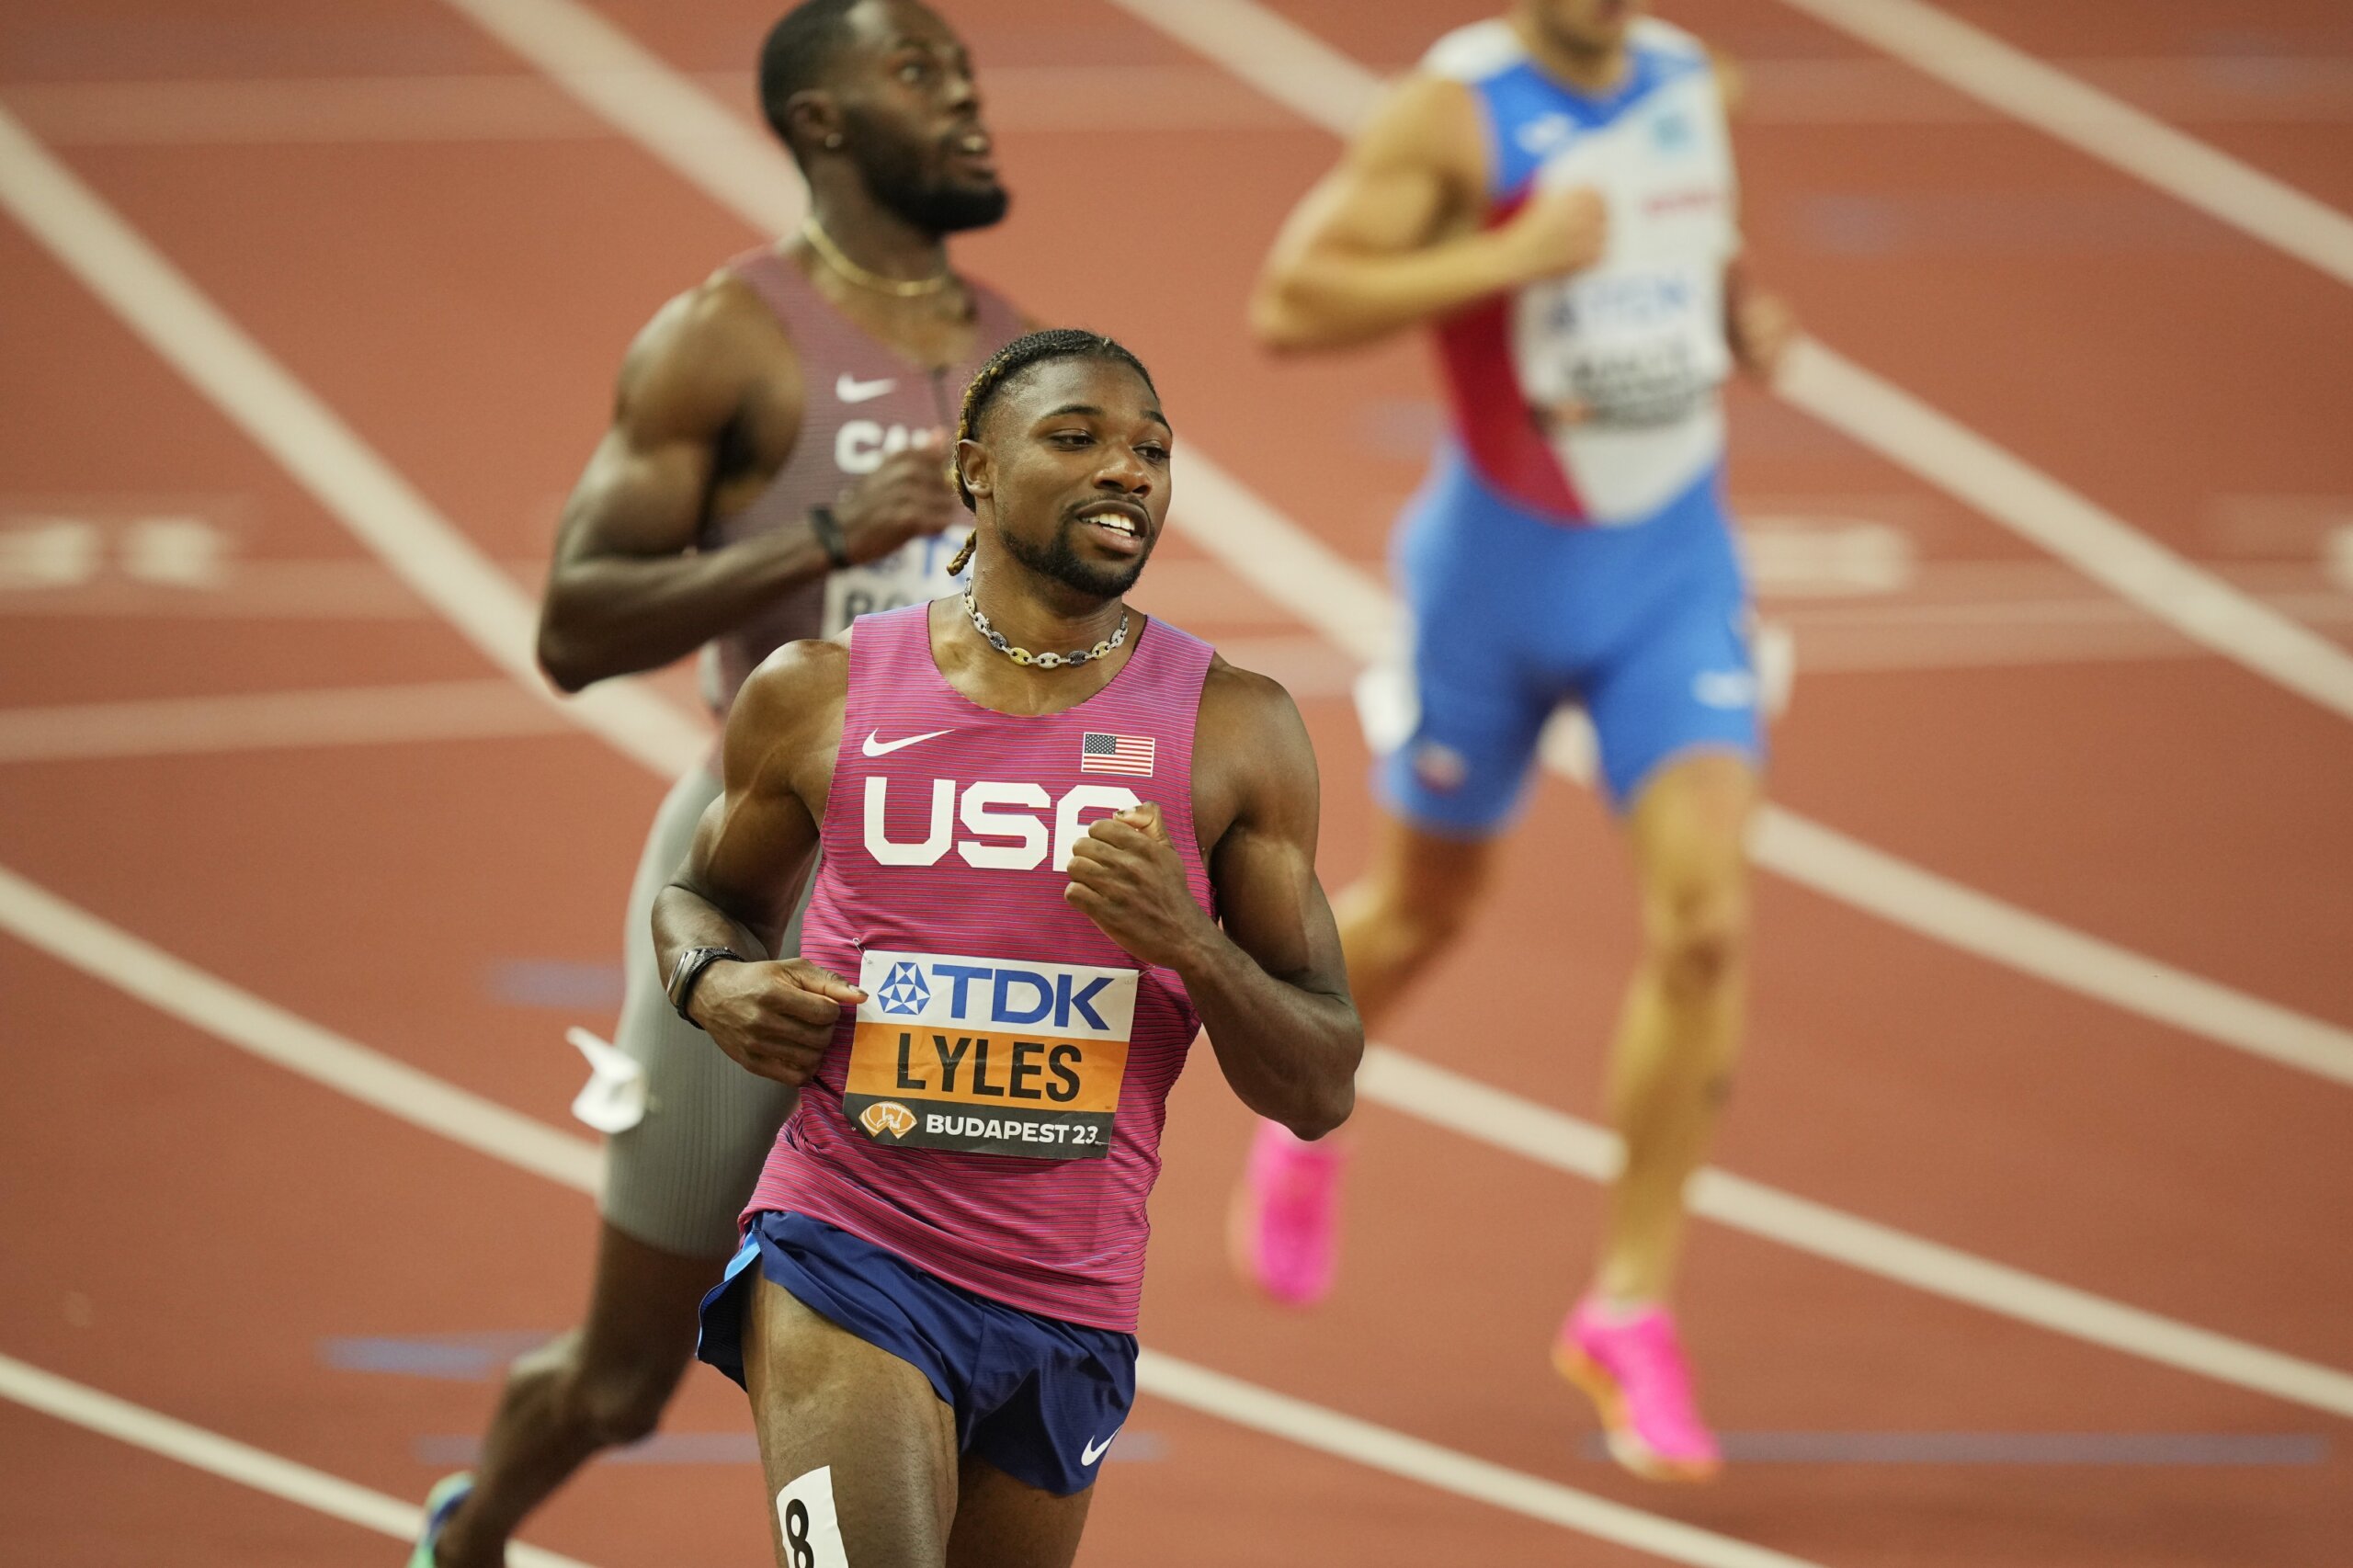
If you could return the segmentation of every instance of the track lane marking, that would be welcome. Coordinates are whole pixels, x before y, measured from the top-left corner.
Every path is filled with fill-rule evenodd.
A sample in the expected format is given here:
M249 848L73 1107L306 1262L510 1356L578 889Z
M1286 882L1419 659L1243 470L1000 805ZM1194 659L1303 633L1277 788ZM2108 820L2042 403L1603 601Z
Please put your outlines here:
M1734 1229L1898 1284L2153 1362L2347 1418L2353 1418L2353 1375L2117 1301L1881 1224L1710 1165L1696 1174L1688 1191L1691 1211ZM1602 1184L1615 1178L1622 1148L1615 1133L1588 1121L1387 1047L1370 1046L1358 1080L1359 1094L1368 1100L1545 1165Z
M2068 562L2182 634L2342 717L2353 719L2353 653L2197 566L2010 452L1813 338L1796 344L1775 391L1852 439ZM1213 61L1320 127L1344 137L1363 119L1382 87L1378 75L1256 0L1105 0Z
M2199 567L2100 506L1901 388L1808 337L1795 344L1774 389L1778 395L2053 555L2191 640L2338 715L2353 719L2353 654L2256 597Z
M709 746L707 731L634 681L605 682L576 698L557 699L535 666L535 602L391 465L91 189L37 142L15 117L0 108L0 198L32 236L206 398L486 656L535 695L561 710L584 715L631 756L674 775Z
M2127 174L2344 283L2353 284L2353 220L2306 193L1982 29L1921 0L1783 0L1784 4L1894 57L1931 78Z
M596 1193L602 1162L597 1147L335 1032L251 994L57 896L6 867L0 867L0 926L36 949L220 1040L412 1124L567 1187Z
M509 677L474 679L0 709L0 764L141 756L205 755L252 750L578 734L578 728L560 711L531 699Z
M595 1193L601 1159L596 1145L428 1074L276 1006L0 867L0 927L53 959L222 1040L408 1122L581 1192ZM1915 1236L1711 1166L1692 1182L1691 1207L1710 1219L1854 1269L2195 1375L2353 1419L2353 1375L2167 1318ZM1620 1156L1616 1136L1592 1123L1384 1046L1369 1049L1358 1088L1369 1100L1552 1168L1602 1183L1613 1176Z
M595 1195L603 1161L597 1146L358 1044L201 970L0 867L0 928L59 961L208 1035L416 1127L584 1194ZM1446 1492L1699 1568L1819 1568L1818 1564L1622 1505L1546 1479L1518 1471L1157 1352L1148 1352L1138 1369L1140 1389L1221 1419ZM373 1517L358 1521L396 1535L415 1532L419 1510L369 1493L379 1506ZM0 1357L0 1392L14 1398L26 1384L5 1375L9 1363ZM156 1437L158 1427L101 1428L131 1441L132 1429ZM108 1411L85 1401L75 1407L97 1420ZM232 1476L256 1485L266 1468ZM315 1482L348 1486L311 1471ZM290 1464L247 1449L261 1460Z
M0 1353L0 1396L26 1408L317 1512L404 1541L414 1541L424 1525L422 1507L63 1377ZM517 1568L588 1568L578 1560L519 1542L508 1546L508 1561Z

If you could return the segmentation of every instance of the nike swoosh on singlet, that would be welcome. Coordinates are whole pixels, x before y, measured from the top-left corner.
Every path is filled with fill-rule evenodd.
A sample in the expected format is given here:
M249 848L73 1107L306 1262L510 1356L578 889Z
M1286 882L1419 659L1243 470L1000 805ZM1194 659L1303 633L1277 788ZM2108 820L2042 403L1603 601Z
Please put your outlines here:
M844 371L837 379L835 392L839 401L849 403L862 403L885 394L895 387L895 378L888 378L872 381L860 381Z
M1098 1442L1091 1442L1083 1449L1081 1460L1082 1468L1093 1466L1118 1436L1118 1428L1114 1432Z
M871 732L862 744L862 754L869 758L879 757L910 745L950 733L953 729L944 729L939 731L903 738L885 743L879 740L879 731Z

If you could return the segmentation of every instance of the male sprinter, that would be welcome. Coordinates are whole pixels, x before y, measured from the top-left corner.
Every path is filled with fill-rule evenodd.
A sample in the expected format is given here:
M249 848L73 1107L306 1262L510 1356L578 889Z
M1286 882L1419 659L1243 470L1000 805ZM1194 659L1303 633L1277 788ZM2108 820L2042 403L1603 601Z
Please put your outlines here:
M1301 718L1280 686L1227 665L1205 644L1123 604L1165 518L1171 432L1144 368L1108 338L1059 329L1010 344L968 390L956 449L958 487L976 513L974 573L967 594L859 619L845 638L788 644L753 675L727 724L723 799L705 814L686 869L655 904L656 942L681 1008L745 1067L801 1089L746 1214L746 1244L704 1307L701 1356L745 1381L753 1400L781 1568L1063 1568L1074 1558L1097 1469L1132 1402L1137 1309L1165 1098L1200 1026L1244 1102L1310 1140L1347 1116L1362 1041L1330 912L1313 869L1319 809L1314 760ZM806 865L823 845L799 956L777 960Z
M540 626L541 663L564 689L665 664L703 644L706 696L722 715L749 671L780 642L837 631L862 610L927 599L949 586L950 526L961 519L936 442L971 371L1021 329L1009 304L949 271L944 236L995 222L1006 210L965 50L949 27L915 0L807 0L775 24L759 57L760 94L769 119L807 177L811 216L799 236L738 259L664 307L631 347L621 372L613 423L566 506ZM650 1432L683 1372L693 1346L696 1305L736 1244L735 1221L790 1100L790 1088L745 1074L669 1010L650 949L651 903L685 855L704 806L719 793L711 765L690 769L660 807L637 871L625 931L627 989L617 1044L643 1068L650 1106L642 1122L609 1139L596 1275L584 1326L515 1365L474 1475L438 1487L413 1568L494 1568L522 1517L597 1449Z
M1506 16L1458 30L1437 44L1288 222L1252 302L1255 332L1279 350L1354 346L1420 323L1435 329L1454 426L1399 530L1395 566L1412 613L1415 726L1378 774L1387 821L1368 874L1341 897L1339 921L1353 990L1373 1028L1458 933L1488 880L1496 842L1525 790L1540 728L1558 703L1581 700L1597 731L1607 794L1627 820L1642 887L1644 946L1616 1040L1608 1100L1629 1155L1612 1191L1596 1281L1562 1326L1555 1359L1598 1403L1619 1460L1646 1477L1699 1479L1715 1471L1719 1453L1697 1414L1666 1300L1683 1232L1682 1187L1702 1157L1735 1051L1747 941L1743 836L1757 795L1761 744L1756 681L1743 631L1750 610L1722 497L1723 430L1717 387L1734 359L1768 374L1790 332L1786 312L1745 288L1737 270L1733 176L1720 87L1702 46L1627 0L1519 0ZM1321 1297L1334 1274L1339 1156L1263 1126L1235 1209L1241 1262L1271 1295L1300 1304Z

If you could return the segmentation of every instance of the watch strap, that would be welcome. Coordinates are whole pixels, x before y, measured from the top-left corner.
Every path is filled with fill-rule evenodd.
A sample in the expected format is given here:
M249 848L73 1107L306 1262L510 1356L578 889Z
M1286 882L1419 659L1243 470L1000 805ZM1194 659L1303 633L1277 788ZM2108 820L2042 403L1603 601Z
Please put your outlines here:
M699 1029L701 1026L688 1015L688 1008L694 991L706 971L718 961L747 961L731 949L720 947L696 947L684 951L677 960L666 990L675 1009L682 1019Z
M851 564L844 531L841 525L829 506L816 506L810 508L808 515L811 528L834 568L838 569Z

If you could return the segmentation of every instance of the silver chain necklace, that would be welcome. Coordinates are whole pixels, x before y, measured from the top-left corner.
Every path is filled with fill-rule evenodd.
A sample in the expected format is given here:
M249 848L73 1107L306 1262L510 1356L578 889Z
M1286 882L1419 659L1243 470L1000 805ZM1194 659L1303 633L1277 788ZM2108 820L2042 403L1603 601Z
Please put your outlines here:
M971 589L962 593L962 604L973 627L992 646L1017 665L1049 669L1083 665L1104 656L1123 645L1130 625L1130 614L1123 606L1120 622L1109 637L1088 649L1065 653L1036 653L1012 645L978 608Z

